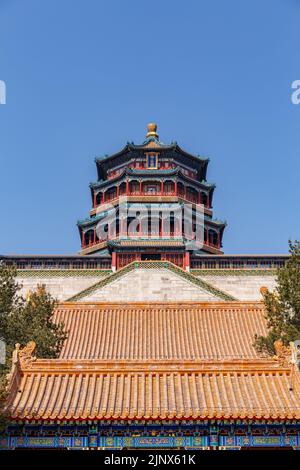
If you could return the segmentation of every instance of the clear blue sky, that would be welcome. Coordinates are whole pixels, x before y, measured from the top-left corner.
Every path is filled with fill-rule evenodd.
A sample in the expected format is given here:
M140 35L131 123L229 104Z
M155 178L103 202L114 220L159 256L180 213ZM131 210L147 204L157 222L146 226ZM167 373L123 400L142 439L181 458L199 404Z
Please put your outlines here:
M160 138L165 142L175 140L188 151L210 157L208 180L216 183L214 215L229 222L224 237L224 250L228 253L282 253L287 251L287 239L300 237L299 197L300 193L300 107L291 103L291 83L300 77L300 0L190 0L186 2L175 0L108 0L0 0L0 79L7 83L7 105L0 105L0 206L1 212L0 253L75 253L80 247L76 221L87 216L91 205L89 183L97 178L94 157L118 151L128 141L143 142L146 124L151 121L158 122Z

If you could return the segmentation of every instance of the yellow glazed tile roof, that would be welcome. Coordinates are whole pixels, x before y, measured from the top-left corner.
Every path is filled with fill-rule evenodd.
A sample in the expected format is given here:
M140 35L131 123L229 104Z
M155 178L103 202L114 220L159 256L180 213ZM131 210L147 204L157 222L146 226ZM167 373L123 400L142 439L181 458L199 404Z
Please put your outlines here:
M266 327L262 305L258 303L224 302L194 304L189 303L113 304L66 304L59 306L55 314L55 321L64 321L69 336L58 359L36 359L34 355L35 344L31 342L23 349L16 349L9 383L10 389L8 404L13 420L83 420L88 419L103 420L224 419L243 419L300 420L300 371L292 371L290 364L278 362L274 359L259 357L253 346L254 333L263 334Z
M224 358L254 358L258 356L253 344L255 334L265 334L266 328L262 305L258 303L248 304L237 302L221 302L198 304L192 303L170 304L99 304L95 305L73 304L58 308L55 315L55 320L63 322L68 333L68 338L62 351L61 358L70 359L130 359L143 360L166 359L178 360Z
M28 371L24 375L12 407L12 417L18 419L48 419L52 420L93 419L219 419L300 419L299 394L299 386L296 391L290 392L290 375L288 371L250 372L245 371L228 372L158 373L83 373L38 373Z

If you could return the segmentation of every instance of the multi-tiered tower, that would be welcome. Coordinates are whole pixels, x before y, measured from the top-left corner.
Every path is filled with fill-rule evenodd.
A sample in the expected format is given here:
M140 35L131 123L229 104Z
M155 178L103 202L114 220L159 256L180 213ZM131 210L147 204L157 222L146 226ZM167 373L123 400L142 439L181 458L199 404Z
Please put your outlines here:
M94 206L88 219L78 223L82 239L82 253L78 255L39 255L0 257L7 266L16 265L19 284L23 284L23 289L34 289L41 284L60 301L52 318L55 323L64 325L67 337L59 356L53 359L37 357L33 340L23 347L18 342L13 354L11 371L8 376L6 408L10 421L4 433L0 434L0 448L97 449L164 449L234 449L265 448L300 449L300 374L295 362L295 344L292 361L290 351L279 341L275 342L276 356L264 357L254 347L254 337L267 334L267 325L261 293L276 288L275 267L284 265L288 256L260 255L220 255L224 223L212 219L212 198L214 186L206 182L206 171L208 160L193 156L180 149L177 144L165 145L159 141L155 124L150 124L145 142L141 145L128 144L117 154L97 160L98 181L90 185ZM203 217L200 224L205 241L195 250L190 248L190 241L171 220L167 228L165 215L171 203L188 208L192 216L200 205ZM158 207L157 234L140 220L133 232L130 217L123 218L120 209L123 199L130 208L136 203ZM98 229L102 222L108 226L108 238L104 237ZM141 260L112 273L109 268L117 269L132 260ZM191 272L182 271L190 266Z
M98 181L90 184L93 207L88 218L78 222L82 245L81 254L96 254L103 258L111 257L113 271L135 260L168 260L188 270L192 258L196 258L203 254L221 254L222 240L225 223L212 218L212 201L215 185L206 181L208 159L192 155L180 148L176 142L166 145L159 140L156 124L150 123L145 141L139 145L129 143L118 153L96 159ZM201 206L204 212L203 227L204 225L203 244L200 249L191 251L188 246L183 226L179 227L175 217L171 215L167 229L164 224L164 213L170 213L170 207L175 204L182 206L187 203L193 212ZM130 219L124 220L119 216L118 208L125 199L129 207L138 204L157 206L158 221L154 225L140 223L135 234L130 231ZM113 212L117 213L114 227L108 222L105 236L99 235L98 227L102 220L108 220Z

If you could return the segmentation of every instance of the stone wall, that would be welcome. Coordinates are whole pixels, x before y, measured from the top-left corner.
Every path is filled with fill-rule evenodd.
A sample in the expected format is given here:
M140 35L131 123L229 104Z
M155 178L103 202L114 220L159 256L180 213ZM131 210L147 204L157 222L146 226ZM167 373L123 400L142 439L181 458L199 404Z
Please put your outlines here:
M166 269L135 269L114 281L96 290L87 297L82 297L82 301L163 301L205 301L222 300L213 294ZM28 290L35 290L38 284L44 284L49 292L60 301L64 301L95 284L109 274L104 272L90 275L77 274L71 275L64 275L62 270L59 275L40 275L36 270L26 277L23 273L16 280L23 285L21 292L25 297ZM231 295L239 300L252 301L261 300L260 288L264 286L273 290L275 286L275 275L258 275L247 273L241 275L228 273L224 274L197 276L218 289Z
M264 286L271 290L275 289L275 275L255 275L251 274L239 275L228 275L213 275L197 276L217 288L233 296L239 300L256 301L262 300L262 297L260 293L260 288Z
M45 285L47 291L54 297L61 301L67 300L69 298L99 281L99 277L93 277L71 276L65 277L59 276L41 277L36 276L32 277L18 277L16 281L23 286L20 292L24 297L29 290L35 290L37 286L42 284Z

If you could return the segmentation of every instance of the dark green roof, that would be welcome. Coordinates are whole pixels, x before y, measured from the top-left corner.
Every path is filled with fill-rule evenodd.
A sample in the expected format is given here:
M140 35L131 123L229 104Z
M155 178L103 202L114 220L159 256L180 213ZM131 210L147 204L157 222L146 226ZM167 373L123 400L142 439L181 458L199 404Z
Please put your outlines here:
M107 180L100 179L99 181L95 182L91 182L89 186L93 189L96 188L104 187L111 184L115 181L118 181L122 176L127 175L145 176L150 177L169 176L178 174L184 178L190 180L196 184L201 185L208 188L215 188L215 183L210 183L204 180L200 181L191 179L184 174L178 165L176 168L160 170L161 169L154 169L156 170L151 169L143 170L133 169L126 167L124 169L120 174L115 177L111 179Z

